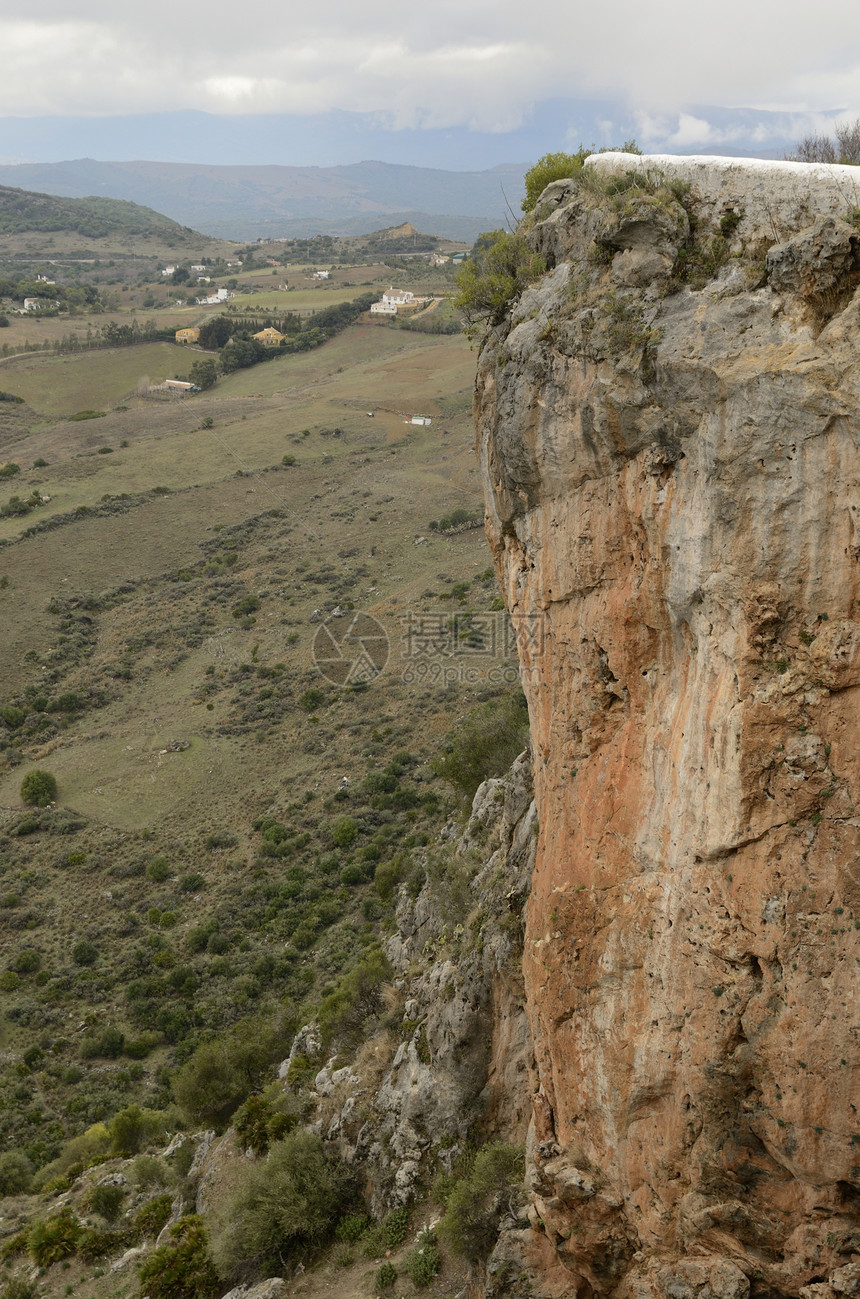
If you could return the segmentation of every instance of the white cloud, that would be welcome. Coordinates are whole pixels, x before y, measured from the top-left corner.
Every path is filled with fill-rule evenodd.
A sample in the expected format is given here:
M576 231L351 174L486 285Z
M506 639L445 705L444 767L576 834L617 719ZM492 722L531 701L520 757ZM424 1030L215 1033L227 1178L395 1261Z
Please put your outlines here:
M533 0L527 5L511 0L437 0L431 7L384 0L322 0L303 6L286 0L260 0L246 13L219 0L181 4L160 0L125 10L107 0L78 0L71 20L67 0L41 0L38 19L33 19L31 0L4 0L0 29L5 71L0 86L0 116L107 114L197 108L213 112L320 112L335 108L388 114L395 125L474 126L486 130L512 129L533 101L552 97L625 96L654 120L664 116L679 146L716 141L708 122L676 113L687 103L780 104L796 112L860 111L860 9L838 0L819 0L812 23L806 0L785 0L778 10L763 0L724 0L706 27L705 11L691 12L688 0L616 0L611 13L589 0Z

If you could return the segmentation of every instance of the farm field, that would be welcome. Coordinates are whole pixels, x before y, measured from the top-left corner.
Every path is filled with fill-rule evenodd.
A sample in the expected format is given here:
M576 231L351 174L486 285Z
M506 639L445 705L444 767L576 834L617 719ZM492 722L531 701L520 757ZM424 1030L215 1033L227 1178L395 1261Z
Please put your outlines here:
M360 323L315 352L286 357L229 375L207 394L164 404L133 395L141 370L157 376L186 356L168 343L62 357L35 354L8 363L4 382L24 397L38 421L3 446L4 459L23 465L11 486L20 496L34 490L51 500L26 517L0 520L0 606L11 630L0 646L0 677L10 695L53 661L57 637L49 610L57 601L100 602L112 591L131 583L137 593L97 620L100 630L92 662L107 662L121 622L128 642L135 622L150 619L151 591L164 589L183 604L201 587L196 574L217 536L247 529L256 537L246 560L232 571L253 587L277 585L278 592L245 632L228 614L206 630L203 642L168 669L154 656L142 678L87 714L82 734L76 726L45 746L72 807L130 830L180 813L189 790L213 773L193 759L182 762L182 780L137 782L142 746L149 755L177 729L198 733L195 750L222 754L216 765L229 774L234 740L215 737L218 719L200 712L193 685L216 651L235 663L256 646L261 663L280 658L299 681L313 681L308 618L320 607L321 590L302 579L302 569L323 566L356 593L396 642L402 611L437 602L434 588L471 580L488 565L480 528L445 536L432 533L430 521L460 507L480 516L470 425L472 354L463 337L437 338ZM264 766L271 766L273 745L280 765L296 774L308 765L289 730L269 737ZM215 801L225 818L235 815L252 772L218 790ZM17 770L0 774L0 805L16 805ZM57 421L85 404L109 411L102 419ZM405 422L416 411L432 416L430 428ZM386 694L386 707L404 689L394 681ZM445 723L426 719L430 734Z

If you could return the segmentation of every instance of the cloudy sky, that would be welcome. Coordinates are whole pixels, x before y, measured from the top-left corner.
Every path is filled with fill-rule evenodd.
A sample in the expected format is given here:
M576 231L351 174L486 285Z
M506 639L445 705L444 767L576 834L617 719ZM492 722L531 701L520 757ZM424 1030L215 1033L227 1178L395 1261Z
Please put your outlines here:
M687 0L616 0L610 5L592 0L437 0L423 5L405 0L317 0L299 5L293 0L262 0L243 6L218 0L121 5L112 0L59 0L0 0L0 48L3 52L0 116L101 116L192 109L221 114L383 112L392 127L464 127L493 132L511 131L535 102L557 96L624 98L644 122L659 122L691 103L754 106L806 114L811 123L828 110L860 113L860 6L847 0L723 0L715 6L694 6ZM702 133L692 119L687 131Z

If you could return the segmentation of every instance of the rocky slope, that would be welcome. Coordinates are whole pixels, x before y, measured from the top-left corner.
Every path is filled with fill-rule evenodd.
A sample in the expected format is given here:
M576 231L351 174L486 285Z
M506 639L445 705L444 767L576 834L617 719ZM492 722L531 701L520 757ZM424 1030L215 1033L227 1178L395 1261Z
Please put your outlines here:
M856 994L860 953L860 605L860 292L860 178L854 168L606 155L590 159L580 182L557 182L543 194L526 236L549 268L486 336L479 363L476 416L492 547L508 605L516 621L531 717L540 836L526 926L525 982L538 1071L530 1152L532 1231L502 1243L494 1264L529 1275L536 1293L739 1298L748 1294L852 1295L860 1284L860 1005Z

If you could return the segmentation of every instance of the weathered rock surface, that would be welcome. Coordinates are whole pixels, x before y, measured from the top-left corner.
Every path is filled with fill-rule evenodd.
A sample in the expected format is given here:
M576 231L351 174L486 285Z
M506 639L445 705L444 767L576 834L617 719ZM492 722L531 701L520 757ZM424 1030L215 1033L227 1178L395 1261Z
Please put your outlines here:
M589 183L556 182L542 197L528 238L550 267L484 342L476 387L476 418L492 550L517 631L531 717L540 836L527 919L524 971L538 1070L531 1141L532 1243L506 1262L552 1292L564 1264L569 1294L744 1299L749 1292L826 1299L851 1292L860 1255L860 743L860 308L856 219L860 177L854 168L604 155L590 160ZM633 168L644 183L626 197L599 183Z
M533 1053L525 1011L521 969L522 914L530 883L536 845L536 820L529 755L523 754L504 778L487 780L477 792L467 828L414 900L404 892L397 911L397 930L388 943L388 953L404 995L403 1040L366 1110L351 1152L366 1166L376 1212L409 1200L431 1154L445 1167L480 1130L485 1137L523 1143L530 1119ZM349 1126L339 1113L334 1129L341 1140L348 1139Z

